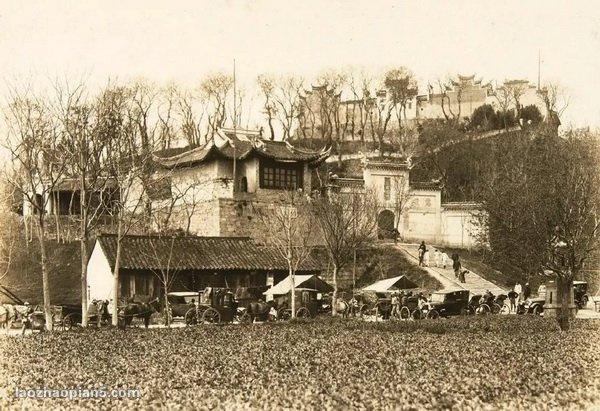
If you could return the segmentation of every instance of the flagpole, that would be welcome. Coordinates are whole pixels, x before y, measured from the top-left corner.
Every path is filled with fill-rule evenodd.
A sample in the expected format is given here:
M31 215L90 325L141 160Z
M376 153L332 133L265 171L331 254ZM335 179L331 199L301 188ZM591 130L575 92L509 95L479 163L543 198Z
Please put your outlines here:
M234 104L234 112L233 127L234 131L233 156L233 192L235 195L236 189L236 148L235 139L237 139L237 105L236 82L236 76L235 59L233 59L233 82Z

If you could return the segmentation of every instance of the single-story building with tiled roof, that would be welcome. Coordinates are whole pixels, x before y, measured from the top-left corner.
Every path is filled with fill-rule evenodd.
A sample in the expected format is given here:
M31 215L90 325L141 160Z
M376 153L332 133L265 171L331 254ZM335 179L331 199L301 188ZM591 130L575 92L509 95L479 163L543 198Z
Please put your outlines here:
M165 291L160 278L165 274L175 277L168 291L199 291L207 287L226 287L234 290L243 289L256 289L257 298L268 287L284 279L288 274L287 262L277 249L258 245L248 237L218 237L130 235L123 237L121 245L119 283L119 301L126 300L132 297L143 299L162 296ZM88 263L88 299L111 300L114 281L113 273L116 261L117 249L117 235L105 235L98 236ZM298 267L297 274L321 274L322 264L310 256Z

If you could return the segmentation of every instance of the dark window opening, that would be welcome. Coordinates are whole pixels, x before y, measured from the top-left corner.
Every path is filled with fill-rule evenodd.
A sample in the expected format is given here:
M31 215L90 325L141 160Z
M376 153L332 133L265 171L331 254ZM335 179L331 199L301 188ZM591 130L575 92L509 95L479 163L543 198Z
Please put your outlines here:
M248 192L248 186L247 179L245 176L241 178L240 185L240 192L241 192L245 193Z
M281 189L293 189L302 188L303 182L302 165L296 164L290 164L262 161L261 160L260 169L260 188Z

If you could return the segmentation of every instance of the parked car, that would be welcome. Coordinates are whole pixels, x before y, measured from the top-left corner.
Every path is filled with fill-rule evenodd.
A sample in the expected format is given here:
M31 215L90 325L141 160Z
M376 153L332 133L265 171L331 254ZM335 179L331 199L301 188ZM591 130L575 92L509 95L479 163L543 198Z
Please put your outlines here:
M469 302L469 290L443 290L432 293L429 303L429 307L430 311L436 310L442 318L455 315L466 315L470 312L468 308Z
M545 298L535 297L534 298L530 298L524 301L520 302L517 308L517 314L531 314L540 315L543 313L545 301Z
M573 281L574 295L574 301L578 308L582 309L587 306L588 301L589 297L587 293L588 287L588 283L584 281Z

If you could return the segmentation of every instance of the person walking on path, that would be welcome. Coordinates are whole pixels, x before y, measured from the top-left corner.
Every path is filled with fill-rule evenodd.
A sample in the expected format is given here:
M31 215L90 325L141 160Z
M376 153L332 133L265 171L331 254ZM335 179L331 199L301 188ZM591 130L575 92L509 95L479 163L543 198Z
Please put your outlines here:
M441 254L438 249L435 249L433 255L433 266L436 267L440 267L441 265Z
M423 264L425 267L429 267L430 265L430 251L426 249L423 255Z
M453 269L455 274L455 278L458 279L459 277L460 272L462 268L462 265L460 261L460 256L459 258L458 254L454 254L453 257Z
M448 255L444 252L442 253L441 254L441 263L443 268L446 269L447 264L449 259Z
M426 246L424 241L422 241L418 249L419 266L422 266L423 264L424 255L426 250Z

